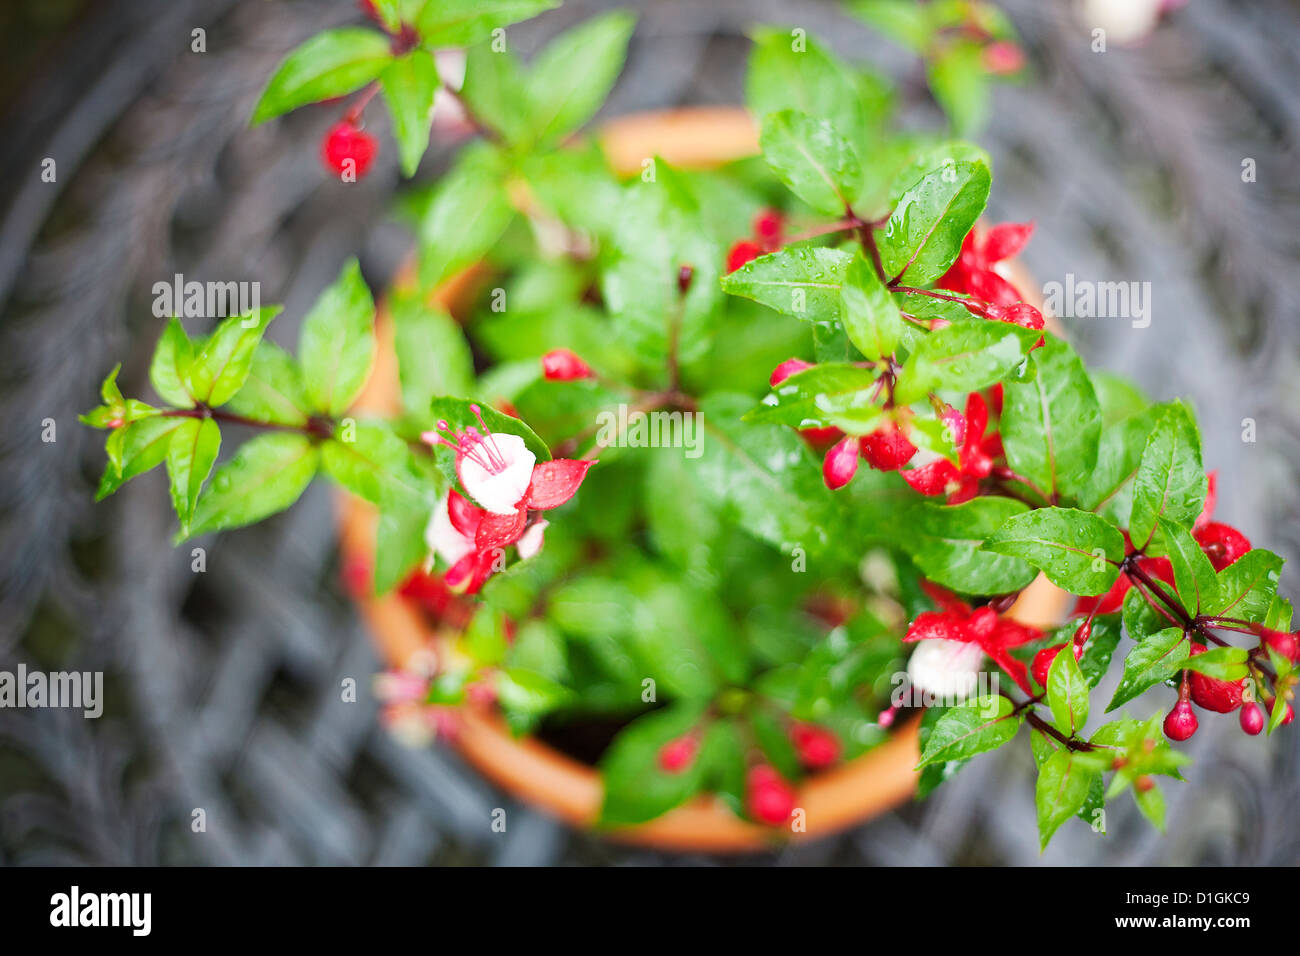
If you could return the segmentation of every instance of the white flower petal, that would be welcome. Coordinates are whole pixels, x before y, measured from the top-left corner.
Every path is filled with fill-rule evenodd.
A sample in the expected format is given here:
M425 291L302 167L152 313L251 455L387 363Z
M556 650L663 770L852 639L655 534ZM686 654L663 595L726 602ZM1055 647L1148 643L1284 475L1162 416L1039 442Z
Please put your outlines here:
M450 565L454 564L474 549L474 540L458 531L451 522L448 495L434 509L424 535L428 548Z
M549 522L542 520L529 527L516 543L520 559L529 559L541 551L544 541L544 532Z
M946 700L957 700L969 697L977 686L979 669L984 657L983 651L976 643L927 638L918 643L909 661L907 671L909 679L914 686Z
M506 433L494 433L482 444L491 446L493 459L498 457L504 461L504 468L492 472L473 458L462 454L457 457L458 474L467 493L483 508L497 514L512 514L529 486L536 458L527 448L521 437ZM473 457L486 459L488 448L479 446Z

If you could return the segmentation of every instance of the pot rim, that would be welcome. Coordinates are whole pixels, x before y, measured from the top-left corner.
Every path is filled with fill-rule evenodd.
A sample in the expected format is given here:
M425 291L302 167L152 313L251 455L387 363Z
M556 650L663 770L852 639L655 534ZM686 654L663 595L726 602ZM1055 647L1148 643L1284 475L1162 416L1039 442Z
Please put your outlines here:
M818 839L863 822L901 803L915 791L918 777L913 769L919 757L919 718L908 721L879 746L832 769L809 776L796 789L796 806L804 811L804 830L793 832L742 821L715 795L701 795L647 823L615 828L597 827L604 789L598 772L531 736L514 738L501 718L472 706L461 706L454 746L480 773L511 794L566 822L622 842L675 851L754 852L808 839ZM675 165L705 169L758 153L757 129L749 113L741 107L683 107L670 110L635 113L606 122L599 131L600 142L615 171L626 176L638 174L647 158L658 156ZM387 665L398 669L436 640L418 609L394 591L382 596L354 596ZM386 305L381 302L376 313L377 350L374 368L355 411L392 413L399 405L392 325ZM372 505L340 492L340 541L345 561L373 566L376 515ZM1061 618L1067 596L1041 576L1023 592L1008 614L1026 624L1054 624ZM432 296L445 309L461 299L479 276L478 268L471 267L443 283Z

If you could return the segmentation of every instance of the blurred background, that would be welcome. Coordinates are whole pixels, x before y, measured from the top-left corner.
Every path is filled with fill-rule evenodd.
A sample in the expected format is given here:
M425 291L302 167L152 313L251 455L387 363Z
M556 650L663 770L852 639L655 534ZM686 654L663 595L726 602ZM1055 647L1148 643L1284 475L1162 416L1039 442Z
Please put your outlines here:
M206 541L207 572L192 573L189 547L176 549L161 469L95 506L103 438L75 421L96 399L97 382L121 358L126 393L142 394L160 321L152 316L150 286L173 276L261 281L263 301L287 304L270 337L295 342L299 317L347 256L358 251L371 286L382 287L409 246L390 214L399 185L393 148L382 127L379 166L363 183L342 187L323 173L316 149L335 111L311 108L251 131L245 121L264 82L285 52L323 27L360 20L353 0L12 0L0 10L2 125L0 169L0 668L105 671L105 716L86 721L77 710L0 710L0 864L689 864L725 862L622 848L565 828L498 793L446 749L409 751L378 727L368 681L379 664L340 585L331 488L319 483L292 510L267 524ZM1118 319L1065 319L1066 331L1092 365L1133 376L1154 398L1189 397L1201 418L1208 466L1219 468L1219 517L1290 559L1282 589L1300 591L1300 329L1294 305L1300 301L1300 4L1283 0L1189 0L1135 44L1092 52L1090 19L1127 4L1003 0L1025 43L1032 78L997 90L991 125L980 139L996 161L991 219L1038 220L1024 263L1041 280L1150 281L1153 319L1148 329ZM972 764L933 796L840 836L760 857L774 864L1290 864L1300 861L1300 733L1248 741L1232 717L1203 720L1186 786L1168 785L1170 832L1162 839L1121 799L1108 809L1109 837L1069 824L1039 856L1028 748L1009 748ZM843 54L910 83L919 65L831 3L818 0L567 0L561 9L510 29L511 43L526 55L556 32L608 6L634 7L641 17L628 64L605 115L688 104L742 102L747 27L760 21L802 26ZM435 141L420 176L435 177L449 155ZM359 703L340 704L339 687L350 676L362 688ZM492 808L508 808L508 832L490 832ZM207 832L191 832L193 809L205 809ZM206 53L191 52L192 30L206 31ZM41 442L45 418L56 420L57 441ZM55 159L55 183L41 181L44 159ZM919 104L917 122L937 119Z

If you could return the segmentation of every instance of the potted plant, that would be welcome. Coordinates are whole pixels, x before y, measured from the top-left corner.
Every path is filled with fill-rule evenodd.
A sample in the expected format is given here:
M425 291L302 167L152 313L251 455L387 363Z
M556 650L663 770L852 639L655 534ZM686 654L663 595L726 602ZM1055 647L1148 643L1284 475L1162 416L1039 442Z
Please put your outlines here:
M365 175L380 145L362 122L377 94L388 106L404 172L415 172L436 120L477 133L440 181L402 206L419 237L417 259L377 306L353 261L305 316L296 356L264 339L274 307L231 317L196 339L174 318L162 334L149 373L160 403L125 399L111 372L86 423L109 430L101 498L146 469L165 463L182 539L256 522L285 508L321 473L341 486L344 569L392 668L376 682L392 726L421 737L443 733L490 776L571 821L669 848L750 849L789 836L821 836L943 782L976 754L1028 736L1038 767L1038 826L1043 843L1074 815L1100 829L1102 804L1127 789L1157 826L1165 815L1156 776L1178 777L1197 711L1235 712L1248 735L1289 722L1296 646L1287 601L1275 595L1281 559L1215 521L1193 412L1181 402L1150 403L1135 387L1089 369L1051 328L1011 263L1033 227L979 222L991 187L990 159L979 147L941 134L895 131L888 82L840 60L800 29L756 29L747 85L749 114L728 110L631 117L592 139L577 136L616 78L634 21L621 11L593 19L557 39L525 68L511 53L502 28L551 3L364 2L375 27L329 30L294 52L271 79L253 117L258 123L308 103L349 97L321 149L341 188ZM975 113L959 79L1018 69L1007 27L983 4L919 5L904 22L894 4L858 6L925 54L937 96L965 125ZM1162 684L1175 702L1146 719L1099 718L1090 693L1111 666L1123 673L1107 712ZM224 436L254 434L218 464ZM455 72L447 47L465 47L463 80Z

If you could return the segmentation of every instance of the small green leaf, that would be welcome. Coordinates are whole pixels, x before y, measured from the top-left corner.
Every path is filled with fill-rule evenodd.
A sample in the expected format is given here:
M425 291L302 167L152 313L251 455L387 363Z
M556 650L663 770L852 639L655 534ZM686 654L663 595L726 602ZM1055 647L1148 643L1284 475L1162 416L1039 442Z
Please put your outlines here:
M1033 351L1031 358L1038 373L1029 382L1005 384L1001 432L1008 464L1015 472L1030 479L1048 494L1058 493L1069 498L1080 496L1087 486L1097 461L1102 426L1100 405L1084 365L1069 344L1056 336L1047 336L1044 346Z
M622 68L628 43L636 23L636 17L624 10L617 10L591 18L562 34L548 45L535 60L527 84L531 112L529 120L536 143L544 146L560 140L587 122L604 102Z
M519 107L528 102L528 81L519 62L507 47L497 48L492 43L481 43L470 48L466 54L465 76L460 93L473 116L480 122L497 131L509 145L520 145L527 137L530 115Z
M1065 650L1056 654L1049 670L1047 684L1047 700L1053 716L1053 722L1057 729L1068 737L1073 737L1081 733L1089 714L1089 684L1081 671L1068 644Z
M494 29L534 17L543 12L561 5L559 0L429 0L422 7L415 22L419 33L426 46L434 48L467 46L489 37Z
M936 583L966 594L1000 594L1013 592L1027 586L1038 575L1033 567L1021 559L981 549L985 540L1012 517L1029 511L1023 503L1001 496L982 496L955 506L942 506L922 501L900 511L898 541L925 576Z
M1165 798L1159 787L1153 785L1149 789L1141 790L1135 787L1133 793L1136 804L1144 816L1161 832L1165 830L1166 810Z
M388 38L373 30L351 27L324 31L308 40L289 55L269 81L255 108L250 122L255 125L304 105L346 95L377 78L392 58Z
M1219 585L1215 570L1200 545L1185 528L1160 515L1157 519L1157 531L1154 543L1159 543L1158 551L1168 555L1174 572L1175 586L1179 599L1190 616L1196 616L1220 605Z
M196 399L212 407L223 405L241 389L250 371L255 351L269 324L281 311L279 306L261 308L241 316L233 316L223 320L205 342L189 368L190 391Z
M978 42L962 40L949 44L927 62L927 76L932 93L948 117L953 131L959 135L973 135L986 123L991 99L989 77L982 59L984 45Z
M567 704L574 696L574 691L541 674L512 666L497 672L495 683L496 694L503 710L531 717L551 712Z
M417 49L388 63L380 76L381 88L393 120L393 132L398 144L403 176L413 176L428 146L436 93L439 85L439 78L433 55L425 50Z
M966 392L980 390L1001 381L1026 364L1028 353L1041 336L1037 332L999 321L973 320L954 324L931 332L922 337L904 364L895 392L898 404L909 404L925 398L927 394L941 389Z
M1090 596L1103 594L1113 585L1119 574L1117 563L1125 557L1125 543L1119 530L1095 514L1066 508L1043 508L1013 517L992 534L984 545L985 550L1020 558L1043 571L1052 582L1071 593Z
M393 325L404 409L422 423L426 421L432 399L439 395L470 395L476 390L473 360L469 345L459 324L447 313L426 305L418 292L397 295L392 305Z
M109 439L120 443L116 462L111 454L96 495L96 502L112 494L130 479L151 469L166 460L172 437L190 418L158 416L139 420L114 430Z
M311 404L307 398L300 368L292 356L273 342L263 339L256 347L248 375L240 389L225 406L228 411L262 422L297 427L306 426L311 416Z
M1040 844L1044 850L1057 829L1079 811L1087 801L1095 781L1099 776L1098 772L1078 759L1076 752L1063 748L1051 754L1040 767L1035 790ZM1063 657L1073 660L1073 654L1057 654L1057 660Z
M1202 463L1199 432L1189 410L1180 401L1170 404L1158 421L1147 440L1133 486L1133 501L1129 530L1134 546L1144 549L1155 530L1157 517L1162 516L1177 524L1189 526L1201 512L1206 492L1206 477Z
M299 350L306 394L314 409L327 415L336 416L345 412L361 392L369 375L375 354L374 303L356 260L351 258L344 266L335 282L321 294L305 318L300 336Z
M686 734L696 726L705 710L705 704L674 703L636 719L618 735L601 759L600 768L605 790L601 811L601 823L605 825L621 825L645 822L684 802L699 790L701 783L701 761L697 760L679 772L664 771L659 764L659 752L664 745Z
M502 236L514 215L506 194L501 158L490 149L470 146L461 151L454 167L440 179L419 225L421 287L430 289L460 270L479 260Z
M873 399L877 378L875 371L847 364L823 363L790 376L775 386L765 402L744 416L747 422L787 425L799 429L825 427L830 424L832 414L843 414L851 410L869 407L879 410Z
M929 735L918 769L931 764L966 758L1001 746L1015 736L1021 718L1013 713L1015 707L1010 700L999 695L983 695L961 705L949 708L938 721Z
M1207 615L1230 617L1254 623L1265 623L1274 602L1283 561L1278 555L1264 549L1253 549L1217 574L1219 601L1203 610Z
M957 258L963 240L982 212L987 201L991 182L989 168L981 162L957 161L942 166L929 172L904 193L884 229L879 251L886 274L906 286L921 286L940 278Z
M154 389L163 400L175 406L188 408L193 406L193 399L189 387L189 370L194 359L193 346L179 319L173 317L169 321L157 345L150 366L150 380Z
M1215 647L1188 658L1184 665L1186 669L1192 670L1218 680L1233 682L1239 681L1249 675L1246 663L1249 654L1245 648L1237 647Z
M897 303L878 276L873 266L863 258L857 257L851 263L844 278L841 290L841 313L843 325L849 338L866 359L874 361L892 355L904 338L906 329Z
M809 247L796 245L752 261L722 278L722 287L725 292L751 299L780 312L808 320L839 319L841 289L848 266L854 257L849 252L822 247Z
M1109 712L1138 696L1151 686L1174 677L1186 664L1190 651L1189 643L1180 627L1169 627L1144 638L1130 650L1125 660L1123 674L1112 699L1105 710Z
M763 118L760 145L764 158L780 180L814 209L829 215L845 214L856 199L864 175L852 146L827 122L794 110L784 110Z
M287 508L297 500L315 473L319 456L316 446L305 435L283 432L262 434L243 445L234 457L220 467L199 498L190 531L195 535L237 527L253 523Z
M220 445L220 429L212 418L187 418L173 434L168 446L166 462L173 504L180 522L182 537L186 535L202 485L214 466Z

